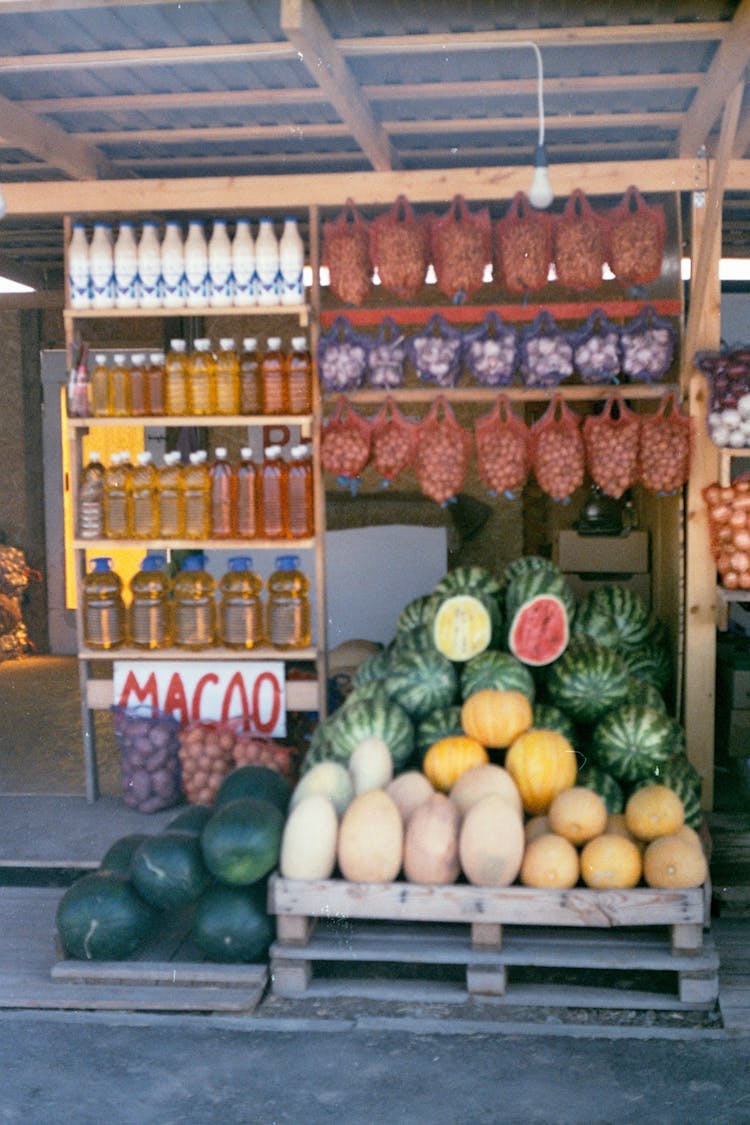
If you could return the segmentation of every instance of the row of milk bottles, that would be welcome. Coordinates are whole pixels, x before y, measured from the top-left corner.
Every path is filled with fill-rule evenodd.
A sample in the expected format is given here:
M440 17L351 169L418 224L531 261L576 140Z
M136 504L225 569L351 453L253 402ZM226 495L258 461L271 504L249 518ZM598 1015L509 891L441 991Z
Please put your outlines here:
M198 651L217 645L248 650L265 644L278 649L298 649L311 644L311 613L308 577L300 570L298 555L278 555L274 570L265 584L254 570L251 556L232 557L219 584L207 570L204 554L187 555L173 580L168 573L165 555L147 555L129 584L130 600L126 606L121 578L112 568L112 559L104 557L95 558L83 582L83 635L87 647L99 650L115 649L127 643L142 649L174 647Z
M166 453L161 467L157 469L150 451L139 452L133 465L127 452L114 453L106 469L98 452L92 451L82 473L78 496L78 535L83 539L112 538L224 539L235 538L304 539L314 535L314 494L311 446L301 443L292 447L287 461L280 445L267 446L261 464L254 462L252 447L242 447L238 464L229 461L227 448L217 447L210 465L206 450L193 451L184 467L179 450Z
M304 245L295 218L286 217L279 238L272 218L261 218L254 238L250 221L238 218L231 238L226 220L213 219L209 238L203 220L190 220L185 238L181 222L167 221L162 240L157 222L143 221L139 238L133 222L120 222L116 238L111 224L95 222L90 243L83 222L74 222L68 249L68 275L70 304L73 309L160 308L301 305L304 301Z

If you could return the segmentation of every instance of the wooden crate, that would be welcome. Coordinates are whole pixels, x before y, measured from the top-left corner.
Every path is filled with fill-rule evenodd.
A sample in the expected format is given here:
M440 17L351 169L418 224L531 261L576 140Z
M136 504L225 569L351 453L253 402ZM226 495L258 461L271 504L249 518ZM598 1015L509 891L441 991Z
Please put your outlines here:
M607 892L578 888L568 891L541 891L523 887L481 888L458 884L442 887L403 883L353 884L338 880L304 882L273 877L269 884L269 909L276 915L277 939L271 948L271 989L279 996L361 996L376 999L430 999L445 1001L483 996L506 1004L638 1008L712 1008L718 996L718 958L710 935L704 935L709 897L706 887L688 891L659 891L647 888Z

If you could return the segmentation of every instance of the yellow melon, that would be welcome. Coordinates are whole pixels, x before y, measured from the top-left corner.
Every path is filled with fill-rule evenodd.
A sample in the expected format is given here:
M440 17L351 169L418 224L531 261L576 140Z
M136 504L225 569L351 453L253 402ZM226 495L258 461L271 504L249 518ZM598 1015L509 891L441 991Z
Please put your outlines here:
M577 884L580 874L580 868L578 851L570 841L554 833L546 833L535 838L527 845L520 872L520 879L524 885L540 889L569 889Z
M627 826L624 812L622 813L609 813L605 829L603 834L623 836L636 844L641 852L645 849L645 845L644 841L638 840L632 833Z
M465 735L451 735L443 738L432 744L426 752L422 765L423 771L434 788L448 794L455 783L464 773L478 765L489 763L489 755L486 748L475 739Z
M637 885L642 875L642 862L641 851L635 842L621 835L611 834L604 834L587 841L580 854L581 876L587 886L599 889L615 889L630 888Z
M424 774L417 770L410 770L396 776L386 787L386 791L396 804L401 815L405 826L414 810L434 793L434 789Z
M560 792L574 785L578 770L575 751L569 741L561 734L555 731L532 728L515 739L506 753L504 765L513 778L520 792L525 812L531 815L543 814L547 812L554 797Z
M403 824L398 808L390 796L382 789L375 789L356 796L347 808L341 821L338 837L338 863L344 878L352 882L375 883L390 882L398 876L401 868L403 852Z
M627 802L625 809L626 824L633 835L642 840L651 841L661 836L675 834L684 824L684 805L677 793L669 787L658 784L644 786L632 793Z
M567 839L576 846L581 845L604 832L608 815L604 800L599 794L584 786L574 786L561 792L555 796L550 805L548 815L551 830Z
M506 798L522 817L523 810L520 794L510 774L501 766L491 763L485 763L470 769L459 778L450 790L450 798L456 805L462 817L479 799L492 793L496 793Z
M678 834L660 836L648 844L643 857L643 872L646 883L652 887L662 889L688 889L702 885L708 875L708 866L703 849L687 838Z
M688 825L684 823L675 834L676 835L687 840L695 845L705 852L704 843L697 831Z
M460 872L458 845L461 818L456 806L445 794L435 793L413 810L405 831L403 867L405 878L411 882L423 884L449 884L456 880Z
M515 880L520 868L524 852L525 839L521 818L504 797L497 794L490 794L480 800L470 808L462 822L459 839L459 855L461 867L469 883L484 886L508 886Z
M464 702L461 709L461 724L465 734L474 738L486 747L505 749L521 734L531 727L533 718L531 704L527 696L516 690L486 688L471 694Z

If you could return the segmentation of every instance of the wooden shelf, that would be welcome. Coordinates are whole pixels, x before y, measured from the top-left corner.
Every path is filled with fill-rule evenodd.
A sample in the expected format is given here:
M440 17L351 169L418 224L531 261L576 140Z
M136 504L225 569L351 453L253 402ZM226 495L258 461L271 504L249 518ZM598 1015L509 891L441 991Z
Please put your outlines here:
M313 548L316 540L312 537L296 539L259 538L255 539L232 539L218 537L209 539L169 538L146 539L124 538L104 538L90 539L74 538L73 543L74 549L83 550L133 549L138 550L179 550L208 549L227 551L245 551L257 549L274 549L291 553L295 550Z
M556 321L585 320L594 309L600 309L610 318L635 317L647 306L652 306L658 315L678 317L682 315L682 302L675 298L655 298L651 300L617 299L515 303L408 305L390 305L379 307L325 308L319 313L322 327L329 328L337 317L344 317L355 327L379 325L386 316L401 325L424 325L434 314L439 314L448 322L454 324L480 324L489 311L493 311L508 322L531 322L541 311L547 311Z
M366 389L343 392L352 403L381 403L387 394L400 403L431 403L440 394L448 401L458 403L494 403L499 394L505 394L511 401L542 402L549 400L558 392L568 401L595 401L605 399L618 390L626 400L660 400L667 392L680 390L676 384L657 383L653 384L625 384L569 385L564 383L552 388L530 388L515 386L488 388L475 386L443 388L432 385L419 388L398 388L387 391L378 389ZM326 402L335 399L339 392L329 391L325 395Z
M85 320L150 318L151 319L204 317L257 317L270 316L274 317L287 316L297 317L301 326L308 326L311 307L307 303L300 305L283 305L263 306L257 305L242 307L231 306L223 307L205 306L174 308L162 307L150 309L142 308L79 309L65 308L63 312L64 319L71 322Z
M229 649L218 645L199 650L192 650L175 647L156 649L147 649L129 646L123 646L109 650L81 649L77 657L81 661L147 660L184 660L188 661L219 660L281 661L287 663L297 661L311 662L316 660L319 654L318 649L311 646L298 649L281 650L268 646L262 646L252 649Z
M311 427L315 416L311 414L261 414L259 415L192 415L106 416L70 417L67 424L73 429L86 429L90 427L137 426L144 427L243 427L253 425L298 425L304 427Z

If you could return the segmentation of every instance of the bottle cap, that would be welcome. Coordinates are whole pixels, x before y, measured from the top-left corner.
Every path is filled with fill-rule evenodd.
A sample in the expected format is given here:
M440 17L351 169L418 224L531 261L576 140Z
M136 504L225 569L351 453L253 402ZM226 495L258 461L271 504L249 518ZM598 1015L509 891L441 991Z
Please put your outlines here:
M253 452L251 447L242 447L240 451L240 456L242 460L250 460L252 457L252 452Z
M146 465L151 463L152 459L152 455L150 451L143 451L138 453L137 458L137 463L140 465Z
M217 447L215 450L215 458L218 460L222 460L226 459L227 455L227 448L223 447Z
M244 351L255 351L257 348L257 339L253 337L247 337L243 339L242 343Z
M89 462L101 462L101 454L97 451L90 451L89 456Z
M97 353L95 357L95 361L98 365L102 366L106 365L107 358L104 353Z
M292 338L292 344L293 350L298 351L307 351L307 340L305 336L300 336Z
M165 355L163 351L151 352L149 356L151 364L163 364L165 359Z
M209 338L197 338L194 342L195 349L198 351L209 351L211 342Z
M232 338L221 338L219 344L220 342L220 350L234 350L235 346L235 340Z
M166 566L166 556L162 555L146 555L143 559L140 567L141 571L151 572L161 570Z
M183 339L172 339L170 342L170 346L171 350L179 352L184 351L186 347L186 341Z
M133 353L131 356L131 362L133 365L140 366L145 362L145 353Z
M92 560L92 571L96 573L102 573L107 572L111 569L112 561L111 557L98 557L93 559Z
M276 351L280 350L281 346L281 337L268 337L267 345L268 351Z
M126 357L124 353L116 353L114 356L114 363L119 366L123 366L126 362Z
M295 570L299 565L299 556L293 555L276 556L275 565L277 570L286 571Z
M181 570L192 571L198 571L204 568L206 560L206 556L203 554L189 555L184 559L181 565Z
M265 448L264 453L266 458L271 460L279 458L282 452L282 449L280 445L272 445Z
M248 571L252 570L253 562L252 557L248 556L242 556L238 557L229 558L229 570L233 572Z

